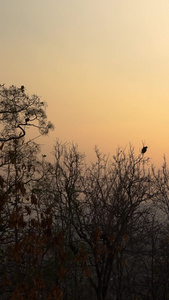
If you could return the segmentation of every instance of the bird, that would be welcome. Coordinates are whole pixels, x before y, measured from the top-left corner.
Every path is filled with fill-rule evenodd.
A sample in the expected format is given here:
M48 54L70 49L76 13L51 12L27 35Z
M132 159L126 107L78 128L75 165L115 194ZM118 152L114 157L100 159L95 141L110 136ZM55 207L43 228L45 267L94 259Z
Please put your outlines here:
M146 146L144 146L141 151L142 154L144 154L147 150L148 147Z
M26 120L25 121L26 123L30 121L29 117L24 119Z
M24 93L24 86L22 84L21 88L20 88L23 93Z

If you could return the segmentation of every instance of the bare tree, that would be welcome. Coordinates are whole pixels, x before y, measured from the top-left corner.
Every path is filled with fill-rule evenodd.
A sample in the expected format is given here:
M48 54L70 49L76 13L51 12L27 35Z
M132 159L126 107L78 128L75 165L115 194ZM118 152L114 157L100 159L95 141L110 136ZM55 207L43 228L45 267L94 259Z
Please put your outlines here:
M141 155L135 157L134 150L131 146L128 154L123 150L119 149L112 160L101 154L97 148L96 153L97 161L89 167L86 167L83 155L80 154L75 146L70 147L67 145L57 143L55 147L55 157L56 161L52 172L53 182L55 182L52 199L53 199L52 209L58 222L64 231L67 248L71 250L78 267L78 272L82 274L84 282L88 281L89 285L93 290L98 300L104 300L108 296L109 288L115 261L117 257L128 242L130 235L130 228L142 215L142 208L145 203L151 199L150 182L150 174L146 169L147 159ZM115 290L113 295L115 298Z

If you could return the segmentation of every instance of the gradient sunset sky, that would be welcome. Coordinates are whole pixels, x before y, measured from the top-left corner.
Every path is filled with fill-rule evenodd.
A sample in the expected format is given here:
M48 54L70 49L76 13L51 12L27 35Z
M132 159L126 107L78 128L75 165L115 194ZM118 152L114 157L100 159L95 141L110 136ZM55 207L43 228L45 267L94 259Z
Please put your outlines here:
M169 159L169 0L41 0L0 0L0 83L5 83L6 86L15 85L19 87L23 84L29 94L35 93L48 103L47 115L49 119L55 124L55 131L50 133L49 137L44 139L46 155L51 151L56 138L58 137L65 142L73 141L79 145L79 150L86 153L87 157L92 160L95 144L102 152L113 154L118 146L124 147L130 143L134 146L137 155L142 147L142 141L149 147L147 154L157 166L161 165L164 153Z

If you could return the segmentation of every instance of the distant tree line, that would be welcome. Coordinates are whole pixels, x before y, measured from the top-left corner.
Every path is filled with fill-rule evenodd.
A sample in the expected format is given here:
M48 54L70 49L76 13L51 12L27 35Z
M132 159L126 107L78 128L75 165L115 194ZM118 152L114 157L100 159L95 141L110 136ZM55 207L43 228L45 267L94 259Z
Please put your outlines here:
M146 151L140 151L139 155L135 154L134 147L130 146L128 150L118 148L115 154L110 158L100 152L98 148L95 149L96 159L92 164L86 164L85 155L79 152L77 145L62 143L57 139L54 148L54 163L48 162L45 155L40 155L40 146L33 140L26 140L26 135L28 128L36 128L40 135L47 134L53 128L53 124L47 121L46 104L36 95L30 96L26 94L24 85L19 88L12 86L7 88L1 84L0 89L0 127L1 131L0 140L0 299L20 300L24 299L65 300L160 300L169 299L169 172L165 158L162 168L157 170L150 164Z

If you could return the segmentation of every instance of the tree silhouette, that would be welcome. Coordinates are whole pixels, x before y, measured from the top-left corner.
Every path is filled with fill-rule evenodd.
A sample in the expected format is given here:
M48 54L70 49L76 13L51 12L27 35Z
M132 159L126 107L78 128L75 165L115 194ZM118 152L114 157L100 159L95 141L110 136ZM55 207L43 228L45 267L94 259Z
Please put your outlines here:
M40 146L32 140L25 141L25 137L28 127L37 129L42 134L46 134L53 126L47 119L45 111L45 103L40 101L39 97L26 95L24 86L18 88L13 86L8 89L1 85L0 92L0 120L1 124L0 169L0 297L6 300L37 299L50 300L85 300L90 298L94 300L106 300L110 299L131 300L156 299L161 300L169 298L168 272L169 266L169 242L168 238L169 230L169 171L165 160L161 169L157 170L149 165L149 159L144 155L148 147L144 145L138 157L135 153L134 149L131 145L128 151L118 148L112 159L95 149L96 161L90 164L86 164L85 155L79 152L77 145L60 143L58 139L54 147L54 163L48 162L45 154L40 155Z
M0 85L0 120L3 126L1 133L0 142L6 142L15 139L19 139L25 136L25 131L27 127L33 127L38 128L40 134L44 135L48 133L50 129L54 128L52 123L47 121L47 117L45 111L45 103L40 101L40 99L37 95L33 95L30 97L25 93L23 88L18 88L14 86L7 88L3 85Z

